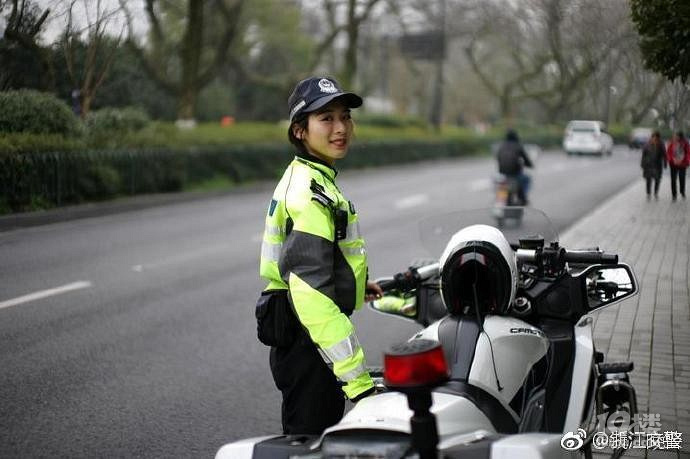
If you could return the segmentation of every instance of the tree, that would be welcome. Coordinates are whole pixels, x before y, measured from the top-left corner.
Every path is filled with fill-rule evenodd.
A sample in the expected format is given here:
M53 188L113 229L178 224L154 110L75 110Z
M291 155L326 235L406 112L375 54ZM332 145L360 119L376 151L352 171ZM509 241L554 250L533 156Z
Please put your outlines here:
M67 70L72 83L72 88L77 91L80 103L80 116L85 117L88 113L98 90L103 83L108 73L122 38L122 33L117 37L111 37L106 33L112 17L118 13L118 9L108 9L103 7L101 0L97 0L95 6L87 0L83 0L83 6L82 11L86 19L86 26L75 25L74 7L77 0L70 0L67 12L67 22L61 42Z
M645 65L650 69L663 75L672 81L679 77L684 84L690 74L690 3L684 0L630 0L632 19L640 36L639 44L641 49Z
M228 109L233 110L238 119L248 119L275 120L284 119L286 115L285 110L276 110L276 101L282 106L295 83L303 76L310 63L316 43L311 36L302 32L301 24L304 17L301 13L299 3L282 0L253 0L245 5L241 27L237 34L243 38L233 43L220 74L221 83L233 100ZM216 85L207 91L218 91L220 84ZM280 8L281 14L274 14Z
M149 24L150 48L146 49L137 43L130 13L127 9L124 0L120 0L120 5L126 10L129 33L127 42L137 54L148 73L159 86L178 100L178 120L194 120L198 93L216 78L227 57L228 50L236 38L240 16L245 0L215 0L208 2L196 0L160 2L155 0L146 0L145 5L146 16ZM221 27L210 27L216 21Z
M542 107L546 119L553 120L569 116L569 111L582 100L589 90L588 82L608 61L616 49L628 42L631 35L626 6L622 0L599 1L595 0L566 1L562 0L526 0L518 3L483 2L485 13L476 18L476 32L466 50L468 61L488 90L498 98L502 118L511 117L516 103L530 100Z
M30 0L11 0L11 10L8 17L4 34L5 40L15 44L27 51L38 60L41 66L41 87L45 90L55 90L55 71L52 51L48 48L39 45L40 34L50 12L50 8L41 12L37 5ZM5 4L10 2L0 2L0 10L4 9Z
M308 68L310 74L322 63L327 52L334 50L333 46L339 36L344 33L346 38L342 63L336 66L338 79L341 85L348 88L352 87L358 68L358 55L359 35L362 24L368 20L379 0L323 0L322 3L327 29L323 31Z

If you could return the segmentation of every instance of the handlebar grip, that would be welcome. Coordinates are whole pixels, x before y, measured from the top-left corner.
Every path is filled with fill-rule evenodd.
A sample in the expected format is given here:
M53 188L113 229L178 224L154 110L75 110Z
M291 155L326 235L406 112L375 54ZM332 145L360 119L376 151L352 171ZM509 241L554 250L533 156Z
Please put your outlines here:
M394 289L397 287L397 283L396 279L391 279L387 280L383 280L377 283L384 292L386 292Z
M614 254L607 254L597 251L567 251L565 254L565 261L575 263L602 264L618 264L618 255Z

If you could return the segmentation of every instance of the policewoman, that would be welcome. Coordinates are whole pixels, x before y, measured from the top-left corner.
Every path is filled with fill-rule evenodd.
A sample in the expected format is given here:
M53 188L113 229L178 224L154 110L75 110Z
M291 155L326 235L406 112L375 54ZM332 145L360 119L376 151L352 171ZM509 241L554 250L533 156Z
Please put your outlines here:
M349 316L366 301L380 297L382 292L378 285L368 281L367 258L364 241L359 231L358 217L354 205L346 199L337 185L335 163L347 154L355 130L350 110L363 105L359 95L341 90L332 78L311 77L298 83L288 100L290 124L287 137L296 149L296 155L287 168L275 190L267 214L261 252L260 275L269 282L257 305L260 339L271 346L270 365L275 384L282 393L282 421L284 434L318 434L341 419L344 411L345 397L355 402L375 391L372 380L366 369L365 356ZM268 338L262 339L262 325Z

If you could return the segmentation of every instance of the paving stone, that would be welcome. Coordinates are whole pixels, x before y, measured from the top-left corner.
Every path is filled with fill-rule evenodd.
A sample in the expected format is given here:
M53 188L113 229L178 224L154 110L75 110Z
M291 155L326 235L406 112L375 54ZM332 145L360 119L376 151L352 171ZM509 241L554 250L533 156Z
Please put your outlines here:
M618 253L621 262L631 265L639 282L638 296L596 314L595 331L595 343L611 362L611 356L633 360L636 369L631 373L631 381L637 390L638 410L642 413L660 413L664 427L674 427L685 436L690 436L690 291L688 272L690 265L690 205L686 201L674 203L663 201L648 203L637 198L644 195L644 185L641 179L583 219L560 238L565 247L590 246L595 236L602 237L597 244L608 252ZM659 458L690 458L690 438L685 439L682 451L628 451L625 456ZM603 457L594 450L594 457Z

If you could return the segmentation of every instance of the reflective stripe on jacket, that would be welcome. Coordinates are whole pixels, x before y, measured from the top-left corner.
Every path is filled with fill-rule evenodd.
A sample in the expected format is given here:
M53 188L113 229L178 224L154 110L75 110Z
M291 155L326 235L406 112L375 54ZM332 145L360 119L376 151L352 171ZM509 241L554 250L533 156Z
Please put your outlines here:
M364 242L359 231L358 217L353 206L344 197L335 183L336 171L324 164L296 157L287 168L275 190L267 214L261 252L260 275L269 282L267 289L288 289L291 302L300 321L328 363L332 363L333 372L345 385L343 389L348 397L353 398L374 386L366 368L364 354L348 316L363 305L367 274L367 260ZM346 228L342 239L336 240L336 213L341 215L342 224Z

